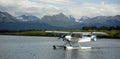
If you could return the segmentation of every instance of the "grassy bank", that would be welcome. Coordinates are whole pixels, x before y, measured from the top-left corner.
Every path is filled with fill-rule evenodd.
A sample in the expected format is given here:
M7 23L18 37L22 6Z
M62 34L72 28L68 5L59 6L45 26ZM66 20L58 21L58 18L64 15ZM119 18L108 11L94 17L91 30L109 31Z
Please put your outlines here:
M27 31L29 30L25 31L0 31L0 34L3 35L18 35L31 36L60 36L57 34L53 34L47 33L43 30L33 30ZM108 36L98 36L98 37L111 38L120 38L120 31L118 30L59 30L57 31L61 31L74 32L95 32L93 31L99 32L103 32L108 33Z
M36 31L31 30L29 31L0 31L0 34L3 35L17 35L30 36L55 36L52 34L44 32L46 31L42 31L40 30L38 31L34 30Z

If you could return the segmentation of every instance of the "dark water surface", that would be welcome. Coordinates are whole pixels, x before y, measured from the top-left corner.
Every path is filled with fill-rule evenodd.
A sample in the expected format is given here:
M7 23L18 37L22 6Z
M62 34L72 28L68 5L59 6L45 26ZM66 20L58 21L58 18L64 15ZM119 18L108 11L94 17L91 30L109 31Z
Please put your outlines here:
M52 46L55 45L61 45L64 43L60 40L57 40L57 37L39 37L23 36L14 36L0 35L0 59L120 59L120 40L116 39L101 39L97 40L97 42L81 43L81 45L86 46L91 46L95 48L89 49L75 49L71 50L57 49L56 50L52 49Z

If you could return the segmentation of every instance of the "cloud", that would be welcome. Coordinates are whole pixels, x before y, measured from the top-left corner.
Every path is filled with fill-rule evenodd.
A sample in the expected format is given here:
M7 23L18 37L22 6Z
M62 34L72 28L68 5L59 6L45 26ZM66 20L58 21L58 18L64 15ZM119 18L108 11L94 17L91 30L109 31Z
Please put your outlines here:
M54 4L59 5L65 5L63 6L67 5L75 3L75 2L68 0L34 0L34 2L38 2L42 3L51 4L56 5Z
M120 8L120 6L116 4L106 4L102 2L103 3L97 4L89 3L85 3L73 6L68 9L69 13L75 16L75 17L86 16L92 17L99 16L110 16L120 14L120 10L119 12Z
M5 11L7 11L14 15L18 15L16 16L24 14L30 14L35 15L40 17L44 15L50 14L54 14L54 13L59 11L62 10L62 9L57 7L53 5L49 5L43 4L32 2L28 0L19 0L21 1L17 0L13 0L9 1L5 0L0 0L0 10ZM7 2L6 3L6 1L7 1ZM63 11L61 11L61 12L62 12Z
M77 18L80 18L82 16L87 16L91 17L103 15L104 16L115 15L120 14L120 5L118 4L114 4L116 3L112 4L107 3L104 1L99 2L101 3L96 2L96 3L94 2L90 3L86 1L82 2L84 1L70 0L0 0L0 10L2 11L6 11L12 14L13 15L18 16L24 14L29 14L34 15L40 17L42 17L44 15L51 15L56 14L62 12L67 15L71 15ZM105 0L108 1L110 0Z

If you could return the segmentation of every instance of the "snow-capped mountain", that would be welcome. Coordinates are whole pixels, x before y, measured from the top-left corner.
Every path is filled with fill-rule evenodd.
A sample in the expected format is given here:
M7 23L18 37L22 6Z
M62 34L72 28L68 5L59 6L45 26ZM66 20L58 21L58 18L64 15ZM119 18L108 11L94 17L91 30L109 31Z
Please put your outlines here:
M80 29L84 26L98 26L96 27L103 26L109 26L107 27L112 26L120 26L120 15L112 16L98 16L90 18L90 17L85 16L81 17L76 23L76 19L72 16L67 16L62 13L57 14L50 16L52 15L46 15L41 18L41 19L33 15L22 15L18 17L15 17L10 14L6 12L1 12L0 10L0 30L22 30L37 29L35 30L44 29Z
M11 22L18 21L15 17L6 12L1 12L0 10L0 22Z
M32 15L22 15L16 18L19 19L22 21L32 21L41 20L37 17Z

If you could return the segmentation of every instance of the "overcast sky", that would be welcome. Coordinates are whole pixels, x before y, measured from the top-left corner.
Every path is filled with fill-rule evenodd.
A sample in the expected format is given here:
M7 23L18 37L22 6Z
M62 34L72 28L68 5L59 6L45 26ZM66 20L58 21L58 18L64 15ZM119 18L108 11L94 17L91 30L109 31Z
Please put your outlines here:
M120 16L120 0L0 0L0 11L4 11L8 12L13 15L16 16L24 14L28 14L33 15L40 17L42 17L44 15L51 15L61 13L61 12L65 14L66 15L71 15L77 18L81 18L79 17L84 16L92 17L99 16L111 16L119 14Z

